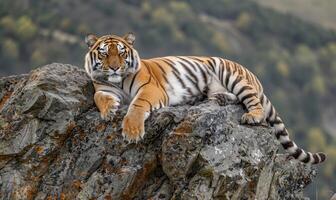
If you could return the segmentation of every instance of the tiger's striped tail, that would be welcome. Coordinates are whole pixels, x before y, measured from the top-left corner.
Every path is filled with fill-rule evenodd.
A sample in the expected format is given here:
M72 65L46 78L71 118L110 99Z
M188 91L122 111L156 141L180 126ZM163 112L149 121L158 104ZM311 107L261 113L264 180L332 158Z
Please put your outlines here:
M275 135L278 140L286 151L293 157L298 160L304 163L308 163L315 164L321 163L326 160L326 156L325 154L321 152L315 153L308 152L298 147L289 137L288 131L285 126L282 120L279 116L274 107L264 94L262 98L264 110L265 110L266 120L271 126L275 128Z

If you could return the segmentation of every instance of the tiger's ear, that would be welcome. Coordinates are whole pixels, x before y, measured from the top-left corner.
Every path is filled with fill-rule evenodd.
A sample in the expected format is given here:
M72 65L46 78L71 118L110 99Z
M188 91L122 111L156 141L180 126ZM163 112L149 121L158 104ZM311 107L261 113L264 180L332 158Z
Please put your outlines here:
M97 36L96 36L92 34L88 34L85 38L85 41L89 48L90 48L95 44L98 39Z
M133 45L135 41L135 35L131 32L127 33L127 34L123 36L123 38L128 44Z

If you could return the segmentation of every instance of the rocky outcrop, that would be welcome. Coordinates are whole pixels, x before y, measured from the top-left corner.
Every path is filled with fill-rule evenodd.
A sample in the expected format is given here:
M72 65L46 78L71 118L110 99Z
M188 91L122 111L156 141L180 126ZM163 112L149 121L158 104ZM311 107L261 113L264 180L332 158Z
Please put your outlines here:
M83 70L73 66L54 63L35 70L28 75L9 77L0 79L0 199L152 199L302 199L302 189L311 182L316 171L309 166L289 159L277 153L279 146L270 128L258 126L244 126L239 124L239 119L244 111L240 105L220 106L213 102L204 101L197 104L163 108L154 112L147 121L145 139L136 144L125 142L121 134L121 123L127 107L122 108L111 121L104 121L100 119L99 113L93 102L93 91L92 83Z

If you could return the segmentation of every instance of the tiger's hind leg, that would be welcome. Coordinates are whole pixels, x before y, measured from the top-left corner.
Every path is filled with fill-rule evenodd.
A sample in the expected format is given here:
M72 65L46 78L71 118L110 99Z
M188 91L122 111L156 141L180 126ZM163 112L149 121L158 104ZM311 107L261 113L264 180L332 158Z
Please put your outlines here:
M239 100L236 95L227 91L227 89L220 84L219 80L218 80L214 78L211 82L208 87L208 91L207 95L209 100L212 100L216 102L220 105L223 106L231 104L235 104L239 103Z
M241 122L243 124L252 124L250 125L261 124L264 120L264 110L257 92L254 86L247 81L241 77L236 77L235 80L237 81L231 81L229 85L228 84L228 89L222 85L218 79L213 78L208 86L208 98L216 101L221 105L243 103L248 111L248 112L242 115Z
M238 104L242 102L248 110L248 112L243 114L241 121L242 124L251 124L249 125L261 124L264 120L264 111L259 99L256 94L250 97L248 97L248 100L244 99L239 99L235 94L228 92L223 92L221 93L215 93L208 97L211 101L212 100L216 101L219 105L223 106L231 104Z
M265 113L260 99L258 93L255 88L246 82L244 81L240 81L239 84L234 85L232 90L234 94L238 97L239 101L244 104L248 112L244 114L241 118L241 123L244 124L252 124L250 125L260 124L264 122L265 118Z
M254 125L263 123L264 119L264 113L263 111L258 109L259 110L255 109L257 110L253 110L248 112L244 114L243 115L241 118L241 123L243 124L247 124Z
M248 79L244 74L232 74L226 78L226 86L227 90L233 93L238 99L240 103L244 104L245 108L249 111L245 113L244 113L241 118L241 123L244 124L250 124L252 125L259 124L263 123L265 118L264 113L264 111L261 100L260 101L259 95L263 91L259 91L258 87L249 80Z
M228 92L223 92L221 93L217 93L211 94L211 96L207 97L210 99L208 100L213 100L217 102L220 106L223 106L231 104L237 104L239 103L239 99L233 94Z

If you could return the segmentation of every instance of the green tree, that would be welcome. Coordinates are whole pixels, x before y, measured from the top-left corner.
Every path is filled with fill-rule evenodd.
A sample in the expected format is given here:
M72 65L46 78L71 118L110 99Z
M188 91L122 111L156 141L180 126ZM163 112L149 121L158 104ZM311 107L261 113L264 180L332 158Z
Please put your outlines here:
M324 96L325 95L327 90L326 88L326 84L324 79L322 75L315 75L310 83L312 89L314 93L315 93L320 96Z
M214 46L218 48L218 50L225 54L233 53L231 51L231 50L230 46L224 34L223 36L223 33L217 32L216 32L213 35L212 39L211 37L211 42L212 42Z
M288 78L289 74L289 68L288 64L282 61L279 61L276 66L277 71L282 77L287 78Z
M310 129L308 133L309 149L309 150L313 152L317 152L322 150L324 150L320 148L324 148L326 145L326 141L323 133L320 128L316 127L314 127Z
M6 16L2 18L1 18L0 22L0 26L6 30L6 31L10 32L14 32L16 28L16 24L14 19L10 16Z
M19 49L18 45L13 39L8 38L4 39L4 40L2 44L2 53L6 56L12 59L13 60L18 59L19 55Z
M294 55L291 62L292 62L293 67L291 69L291 78L298 86L302 88L306 86L306 84L310 82L309 81L313 79L314 75L319 72L319 66L317 56L314 51L307 46L305 45L299 45L295 50Z
M238 28L243 30L246 29L247 29L251 22L251 16L250 14L246 12L241 12L243 13L240 13L237 19L236 18L235 24Z
M34 66L39 66L43 64L46 64L47 60L47 56L39 49L35 49L31 55L31 61Z
M34 37L37 32L37 27L31 19L27 16L23 16L19 18L16 24L17 26L16 31L15 31L18 37L24 41L28 40Z

